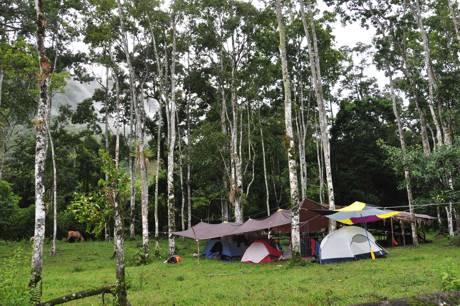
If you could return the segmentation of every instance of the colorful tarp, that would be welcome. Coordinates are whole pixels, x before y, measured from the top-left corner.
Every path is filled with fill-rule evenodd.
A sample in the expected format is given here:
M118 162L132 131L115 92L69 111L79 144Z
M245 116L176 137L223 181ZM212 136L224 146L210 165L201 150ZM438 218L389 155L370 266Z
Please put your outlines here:
M374 206L366 204L365 203L356 201L350 205L340 209L334 210L322 210L324 211L317 210L315 211L326 216L327 218L349 225L374 222L384 219L392 217L400 213L399 211L387 210L380 209Z

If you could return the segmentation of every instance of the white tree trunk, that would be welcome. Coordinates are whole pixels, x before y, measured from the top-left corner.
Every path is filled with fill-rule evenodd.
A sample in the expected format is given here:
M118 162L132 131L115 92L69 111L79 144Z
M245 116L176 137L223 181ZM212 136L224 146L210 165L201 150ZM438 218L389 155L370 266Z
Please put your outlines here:
M298 186L297 167L293 128L292 121L291 88L288 67L286 47L286 38L285 29L282 12L282 4L281 0L276 0L276 14L278 26L279 38L279 49L281 60L284 91L284 108L286 135L285 134L287 147L290 191L292 215L291 226L291 240L292 254L295 256L300 256L300 218L299 213L300 209L298 191Z
M311 70L312 85L314 88L318 109L321 140L324 158L329 205L329 210L334 210L335 206L334 189L333 185L331 164L330 147L328 125L324 99L323 95L321 73L317 43L316 32L310 6L308 8L308 12L311 32L312 34L310 38L309 29L304 10L304 5L302 1L299 1L300 5L302 21L309 51L309 58ZM334 221L330 221L329 226L329 232L333 231L337 225Z
M124 247L124 239L123 232L124 234L122 215L121 211L122 209L118 202L117 196L118 195L114 194L114 233L115 243L116 265L117 291L117 297L119 305L129 305L127 299L127 295L125 279L125 270ZM115 83L116 87L116 112L117 114L115 136L116 136L115 151L115 165L118 172L119 166L119 155L120 143L119 130L120 122L118 117L120 108L119 89L119 84L117 76L114 76Z
M158 204L158 198L159 186L158 188L159 180L159 172L161 165L160 159L161 157L160 153L161 147L161 133L162 119L162 115L161 104L159 104L158 114L157 133L157 159L156 157L157 163L155 177L155 193L154 206L155 238L158 239L159 237L159 227Z
M0 108L2 104L2 88L4 76L4 72L1 68L0 71Z
M399 108L393 85L392 73L388 68L387 73L390 79L390 93L392 101L392 105L398 130L398 134L403 157L404 158L406 154L407 150L405 139L400 116L399 112ZM413 197L411 185L410 174L409 169L405 168L404 171L405 182L407 194L410 215L412 220L411 225L411 231L413 243L416 247L418 245L418 241L416 224L415 217L413 210Z
M141 180L141 208L142 230L142 236L144 256L144 260L147 261L149 256L149 238L148 215L148 182L146 162L146 158L144 152L144 111L143 113L144 97L143 90L141 84L140 101L136 108L136 117L138 118L137 131L138 144L139 160Z
M454 235L453 221L452 214L452 204L450 204L449 207L445 207L447 217L448 227L448 232L450 237L453 237Z
M456 36L457 40L460 46L460 34L459 29L457 16L455 12L453 1L457 2L454 0L447 0L449 9L449 14L452 20L452 24L453 23Z
M144 258L146 261L149 256L149 243L148 220L148 185L146 169L146 164L144 152L144 136L143 129L144 131L143 122L144 124L143 115L143 103L141 106L137 98L135 79L135 71L131 61L129 50L127 32L124 23L123 13L121 7L120 0L117 1L120 17L120 22L122 30L122 34L121 38L126 58L129 74L130 92L136 118L136 123L137 151L139 155L139 162L141 181L141 208L142 234ZM141 87L141 100L143 96L142 87Z
M48 105L48 83L51 67L48 58L46 57L44 44L45 38L46 19L43 10L44 5L43 0L36 0L35 4L37 23L37 30L36 34L37 42L37 48L39 56L40 70L39 79L39 96L37 116L34 121L36 136L35 165L35 223L31 265L31 276L29 286L34 296L39 299L30 302L35 303L40 302L41 296L43 249L45 234L45 224L46 212L44 200L45 190L44 182L47 141L47 132L46 127L48 120L49 112Z
M176 125L178 136L178 152L179 158L178 156L179 162L179 179L181 195L181 230L185 230L185 194L184 189L183 168L183 160L182 143L182 139L180 127L178 125L179 121L177 111L176 114Z
M175 206L174 183L174 155L176 136L176 125L175 121L176 113L175 95L176 85L175 67L176 61L176 16L172 16L172 36L173 44L172 42L171 65L171 97L169 106L168 139L168 154L167 177L167 192L168 200L167 198L168 214L168 245L169 255L174 255L175 251L175 239L172 233L175 229Z
M262 159L263 163L264 179L266 195L266 204L267 214L269 217L271 213L270 208L270 195L268 183L267 167L266 162L266 157L264 139L263 130L260 122L259 128L260 130L261 143L262 147ZM259 117L259 123L260 121L260 115Z
M50 129L48 123L47 125L47 129L49 141L51 152L52 163L53 173L53 232L51 250L51 256L55 256L56 254L56 247L57 225L57 170L55 157L55 153L54 144Z
M190 228L192 225L192 211L191 178L191 172L190 155L191 139L190 116L190 99L188 96L187 99L186 112L187 120L187 142L186 153L187 173L186 177L187 193L187 228Z
M421 15L421 9L419 0L415 0L411 6L413 13L416 17L420 33L422 37L424 53L424 58L425 66L428 78L428 87L429 91L428 100L428 104L429 108L436 131L436 139L438 147L443 145L443 137L440 122L435 110L434 92L435 84L433 72L431 64L429 43L427 34L425 30L423 22L423 18Z
M243 185L242 170L241 156L239 151L238 128L239 125L238 118L239 111L238 110L237 97L235 85L235 64L232 65L231 98L232 113L231 136L231 163L232 167L231 176L231 182L230 201L234 207L234 212L235 222L240 224L243 223L242 200Z

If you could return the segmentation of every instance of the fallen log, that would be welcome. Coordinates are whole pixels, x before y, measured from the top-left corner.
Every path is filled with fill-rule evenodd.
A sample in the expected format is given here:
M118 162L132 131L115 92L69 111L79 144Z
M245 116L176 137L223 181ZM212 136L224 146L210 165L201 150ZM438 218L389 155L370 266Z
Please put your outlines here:
M441 292L430 294L422 295L415 297L404 298L388 300L383 300L379 301L360 304L356 304L353 306L400 306L423 305L437 305L454 306L460 305L460 291L455 291L451 292Z
M108 285L110 286L106 286L99 288L86 290L73 293L56 298L42 303L38 304L38 306L51 306L66 303L73 300L81 299L85 298L102 294L114 294L115 286L116 285Z

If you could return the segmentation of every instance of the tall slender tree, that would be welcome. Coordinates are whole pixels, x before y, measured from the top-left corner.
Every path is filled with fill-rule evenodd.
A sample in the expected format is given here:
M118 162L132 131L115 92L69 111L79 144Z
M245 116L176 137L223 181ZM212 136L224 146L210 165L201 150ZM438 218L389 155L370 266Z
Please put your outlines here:
M45 224L46 212L44 200L45 192L44 178L45 176L45 166L47 143L47 125L49 114L48 88L49 76L51 72L51 65L45 53L45 36L47 23L44 11L44 0L36 0L35 5L37 30L36 32L37 48L39 59L39 65L40 71L38 79L39 91L38 109L36 118L34 122L36 134L35 163L35 222L34 237L32 253L32 270L29 287L32 291L32 303L39 303L41 297L42 277L43 249L45 234Z
M298 186L297 167L293 128L292 119L292 113L291 90L290 79L287 59L286 34L282 10L283 9L282 0L276 0L275 5L276 14L278 26L279 40L279 49L284 90L284 106L286 148L288 157L288 162L290 189L290 199L292 212L291 231L291 240L292 254L296 256L300 256L300 218L299 213L300 209L298 191Z

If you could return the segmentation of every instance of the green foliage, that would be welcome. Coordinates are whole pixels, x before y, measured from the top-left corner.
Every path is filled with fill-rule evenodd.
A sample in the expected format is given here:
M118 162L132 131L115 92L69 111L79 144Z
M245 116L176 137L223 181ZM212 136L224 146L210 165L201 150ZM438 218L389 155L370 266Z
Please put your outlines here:
M412 184L421 190L424 190L426 195L432 200L438 202L458 201L460 198L460 194L457 187L460 183L459 179L460 163L460 146L458 140L451 146L443 146L438 148L428 156L425 156L420 146L408 148L410 149L403 155L401 149L382 143L379 144L387 153L387 163L396 171L401 172L406 168L410 170L412 179Z
M86 231L97 235L101 234L107 221L112 214L112 208L103 194L99 192L93 192L88 194L80 193L75 193L72 201L68 208L69 212L71 212L74 218L81 224L86 224Z
M442 290L445 291L456 291L460 290L460 278L450 271L444 271L441 276Z
M3 261L0 265L0 304L5 306L28 305L30 300L28 288L26 287L25 283L21 283L17 282L18 275L22 275L26 269L24 263L26 259L23 249L19 247L14 250L13 254Z

